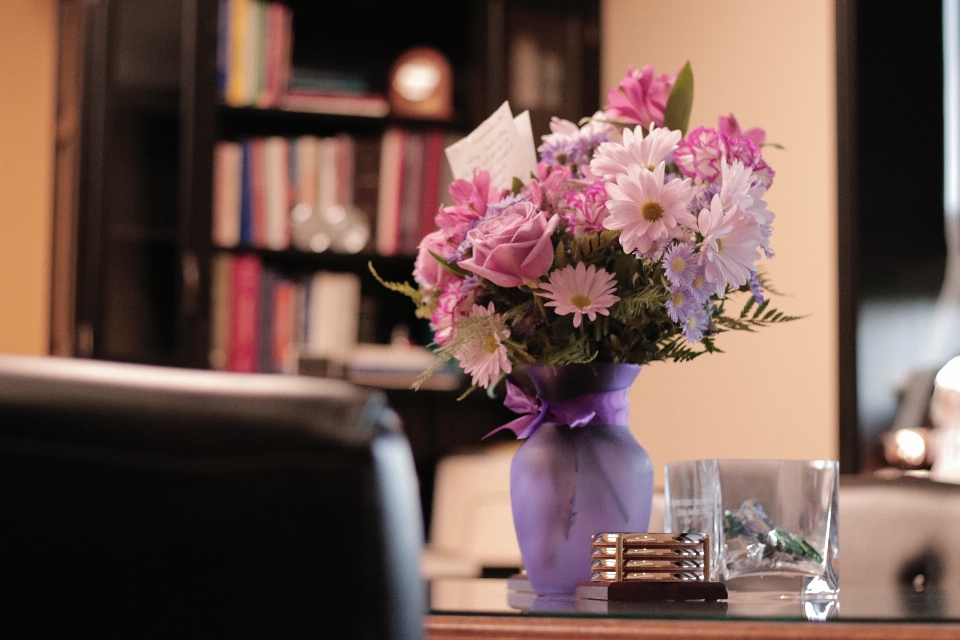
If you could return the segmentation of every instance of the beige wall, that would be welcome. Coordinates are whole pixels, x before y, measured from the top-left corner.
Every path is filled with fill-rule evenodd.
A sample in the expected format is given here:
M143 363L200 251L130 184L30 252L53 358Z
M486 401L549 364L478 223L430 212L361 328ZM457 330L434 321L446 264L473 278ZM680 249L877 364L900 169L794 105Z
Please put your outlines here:
M4 0L0 9L0 352L36 354L48 353L50 234L52 203L56 58L55 54L56 0Z
M689 58L694 72L695 94L691 126L716 126L718 116L733 112L742 125L765 127L769 140L784 145L784 151L767 148L764 156L778 173L767 200L776 217L772 244L778 255L764 266L777 288L790 296L774 300L781 309L810 316L796 323L769 328L757 334L723 334L717 345L727 353L708 355L689 363L654 363L644 370L632 392L631 427L652 456L661 483L664 462L707 457L832 458L838 457L837 375L836 166L834 27L832 0L603 0L602 86L614 87L628 68L653 63L658 71L672 73Z

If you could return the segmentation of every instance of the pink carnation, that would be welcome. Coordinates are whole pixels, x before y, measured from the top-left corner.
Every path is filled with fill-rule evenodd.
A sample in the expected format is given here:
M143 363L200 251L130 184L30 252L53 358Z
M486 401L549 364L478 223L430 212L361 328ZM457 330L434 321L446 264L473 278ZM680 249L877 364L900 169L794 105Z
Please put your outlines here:
M725 158L729 164L739 160L744 166L753 170L758 183L768 189L775 173L764 161L759 147L755 141L745 137L730 136L720 130L704 127L698 127L689 134L686 139L681 140L674 155L674 161L681 173L689 177L716 183L721 174L722 163Z
M497 215L489 216L466 235L473 249L473 255L468 259L458 262L459 266L481 276L502 287L516 287L536 280L547 272L553 263L554 251L551 237L559 223L558 216L547 217L546 213L530 202L520 202L510 206Z
M663 126L665 108L675 79L666 74L657 75L652 65L647 65L640 70L628 69L627 75L620 83L618 87L609 91L607 96L608 104L605 110L608 116L638 124L646 128L650 127L651 122L659 126Z
M538 179L531 180L522 188L520 193L527 196L531 202L541 208L552 209L562 202L564 197L569 190L569 183L572 179L572 173L568 167L561 165L550 165L540 162L537 166Z
M420 242L418 255L415 262L413 273L415 281L424 286L431 289L442 288L452 276L451 272L441 266L431 253L437 254L444 258L449 259L456 247L448 240L442 230L437 230L426 235Z
M721 174L721 164L727 148L722 133L715 129L700 126L695 129L684 139L679 142L678 147L674 154L674 161L680 171L685 175L689 177L703 180L712 181Z
M477 290L475 277L464 280L452 276L438 299L437 305L430 320L431 327L434 332L434 341L441 347L446 346L452 337L454 324L469 315L476 299Z
M609 198L604 181L596 181L583 191L572 191L567 194L565 200L565 207L560 209L560 215L571 232L578 236L583 234L596 233L604 231L603 221L610 215L605 204Z
M766 135L764 130L760 128L752 128L746 131L742 131L738 122L732 113L727 116L720 116L718 126L720 131L730 137L743 137L751 140L759 146L764 144Z
M475 172L473 181L462 179L454 181L449 188L449 192L455 203L453 206L442 207L435 218L435 222L452 244L457 245L463 240L467 232L475 222L486 214L486 207L489 202L495 202L499 200L499 194L491 185L491 179L488 170Z

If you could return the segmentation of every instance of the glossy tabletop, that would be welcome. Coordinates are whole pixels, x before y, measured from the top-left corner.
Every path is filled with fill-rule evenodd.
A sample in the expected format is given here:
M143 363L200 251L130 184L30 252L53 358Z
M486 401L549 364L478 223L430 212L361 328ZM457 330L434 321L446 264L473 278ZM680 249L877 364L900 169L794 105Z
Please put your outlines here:
M782 639L811 638L960 638L960 591L923 591L842 587L838 598L831 600L757 600L732 595L729 600L713 602L653 602L639 603L609 602L568 597L541 597L523 590L509 589L507 580L487 579L445 579L434 581L430 587L431 614L426 621L427 636L433 640L452 638L532 638L543 637L572 638L689 637L693 635L714 638L765 637Z

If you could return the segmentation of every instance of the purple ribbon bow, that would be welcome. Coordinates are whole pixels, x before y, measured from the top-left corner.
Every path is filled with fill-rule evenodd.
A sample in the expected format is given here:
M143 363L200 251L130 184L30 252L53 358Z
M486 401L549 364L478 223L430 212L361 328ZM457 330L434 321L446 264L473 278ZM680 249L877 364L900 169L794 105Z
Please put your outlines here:
M524 415L503 425L484 436L486 438L504 429L512 430L520 440L527 438L544 422L567 425L571 427L581 427L592 424L628 425L630 403L628 397L629 388L585 394L562 400L548 401L540 396L532 397L517 385L507 381L507 396L503 404L511 410Z

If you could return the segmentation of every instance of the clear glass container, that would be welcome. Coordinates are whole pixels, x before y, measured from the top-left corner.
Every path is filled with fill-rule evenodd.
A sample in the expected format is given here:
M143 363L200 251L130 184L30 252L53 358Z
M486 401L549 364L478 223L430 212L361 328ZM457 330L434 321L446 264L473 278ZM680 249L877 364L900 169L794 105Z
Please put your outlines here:
M667 463L665 478L665 528L667 532L703 532L711 537L711 576L724 582L733 597L784 597L831 598L839 592L838 553L838 462L832 461L711 459Z

